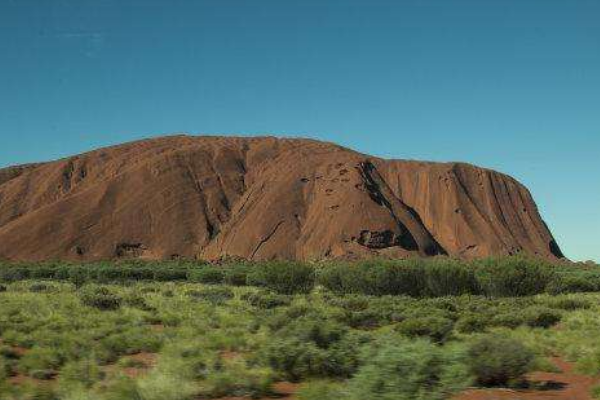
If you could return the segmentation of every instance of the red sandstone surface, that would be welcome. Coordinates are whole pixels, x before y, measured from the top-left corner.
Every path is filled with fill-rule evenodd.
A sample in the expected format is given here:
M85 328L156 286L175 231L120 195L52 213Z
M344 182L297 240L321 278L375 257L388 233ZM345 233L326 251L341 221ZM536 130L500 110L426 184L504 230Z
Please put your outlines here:
M179 257L210 259L233 257L255 260L279 258L304 260L373 256L394 257L448 255L466 258L513 254L520 251L552 259L562 255L527 189L513 178L497 172L462 163L439 163L382 159L366 155L329 143L303 139L279 139L271 137L236 137L170 136L105 148L57 161L0 169L0 259L19 260L65 259L82 261L125 258L164 259Z

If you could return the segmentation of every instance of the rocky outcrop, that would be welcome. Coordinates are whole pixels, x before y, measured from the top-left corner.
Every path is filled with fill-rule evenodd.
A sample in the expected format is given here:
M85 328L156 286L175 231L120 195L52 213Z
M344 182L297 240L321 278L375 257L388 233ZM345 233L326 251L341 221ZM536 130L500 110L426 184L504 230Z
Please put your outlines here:
M547 258L562 258L560 250L542 219L528 190L512 178L494 171L458 163L436 163L380 159L361 154L330 143L298 139L173 136L136 142L99 150L58 161L0 170L0 258L19 260L67 259L86 260L125 258L163 259L181 257L212 259L235 257L257 260L279 258L308 260L339 257L395 257L447 255L469 258L525 252Z

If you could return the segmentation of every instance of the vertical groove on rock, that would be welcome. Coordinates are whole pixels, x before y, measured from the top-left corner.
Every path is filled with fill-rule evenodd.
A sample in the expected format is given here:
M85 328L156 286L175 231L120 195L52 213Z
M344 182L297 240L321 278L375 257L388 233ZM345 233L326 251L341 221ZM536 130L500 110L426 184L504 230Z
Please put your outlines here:
M419 250L427 255L446 254L446 252L433 237L430 233L424 226L418 214L415 210L409 207L396 197L385 181L371 162L368 160L359 164L359 168L364 180L366 186L373 200L385 207L396 222L401 233L400 243L402 247L408 250Z

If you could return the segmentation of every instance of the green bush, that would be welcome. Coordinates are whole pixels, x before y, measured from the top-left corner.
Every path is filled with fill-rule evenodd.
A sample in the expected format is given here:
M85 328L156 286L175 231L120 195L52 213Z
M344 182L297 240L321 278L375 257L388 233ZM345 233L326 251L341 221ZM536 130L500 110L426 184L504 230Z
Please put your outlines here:
M222 268L209 266L205 266L200 268L189 271L187 276L189 281L207 284L222 284L224 281L225 273Z
M291 301L290 296L284 295L280 295L275 293L269 292L252 292L246 294L242 296L242 300L246 301L253 306L263 309L270 309L278 307L286 306L290 305Z
M436 342L442 342L449 336L453 328L453 323L450 319L438 316L430 316L428 317L421 317L409 318L397 324L395 329L400 333L409 337L427 337Z
M443 258L434 260L419 259L397 260L393 261L377 260L368 260L352 264L346 263L332 263L324 265L320 270L318 276L318 283L328 289L339 294L361 294L381 296L386 295L405 295L415 297L431 297L470 294L479 294L481 290L473 268L457 260Z
M97 342L105 352L106 361L114 361L121 356L143 352L155 352L159 350L162 344L162 339L159 333L153 331L147 326L141 326L137 327L131 327L120 332L104 337Z
M249 266L245 264L233 264L235 265L227 266L224 270L224 283L228 285L237 286L244 286L247 284L248 274L250 270Z
M497 327L503 327L513 329L521 325L525 324L525 317L523 313L518 310L503 312L498 313L492 317L490 321L490 325Z
M347 328L328 319L311 315L304 315L290 321L287 313L283 313L281 319L283 326L278 322L274 324L273 340L266 348L264 355L267 365L279 372L287 379L297 381L303 378L329 376L349 376L356 368L358 362L356 358L359 352L359 347L366 339L361 335L347 335Z
M534 353L518 341L514 339L496 334L490 334L475 340L470 347L468 353L468 364L473 375L475 376L478 383L485 386L491 386L513 384L517 383L530 369L534 360Z
M361 294L382 296L387 295L406 295L418 297L424 294L426 289L426 282L424 265L425 261L417 259L388 261L380 260L367 260L352 264L346 264L342 263L323 266L318 276L318 283L328 289L339 294Z
M488 316L475 313L467 313L458 320L455 325L456 330L462 333L472 333L481 332L485 331L490 324L490 320Z
M29 291L32 292L36 293L39 292L44 292L50 290L52 287L45 283L41 282L36 282L38 283L34 283L29 286Z
M155 308L148 304L145 298L141 294L135 293L130 293L123 297L123 302L125 305L145 311L156 311Z
M65 360L58 350L44 347L32 347L18 362L18 370L21 372L38 379L51 379Z
M395 337L389 337L371 346L366 347L363 356L363 364L358 371L350 381L348 387L350 400L441 400L471 384L471 380L463 359L465 357L462 351L456 348L445 348L432 344L426 340L412 340Z
M590 292L595 292L600 291L600 267L598 272L593 274L584 272L579 274L575 271L567 274L561 274L555 277L555 278L549 285L547 291L551 294L575 293Z
M565 296L549 297L544 299L541 303L551 308L562 310L570 311L582 309L589 309L592 305L589 300L584 298L574 297L578 295L570 295L569 297Z
M465 294L470 294L475 295L481 293L481 289L474 270L462 262L451 259L444 258L440 259L435 259L431 261L425 266L426 278L426 295L430 297L457 296Z
M277 262L273 261L258 265L248 274L248 284L255 286L264 287L281 294L309 293L313 288L315 281L315 271L313 266L307 264L294 262Z
M558 312L546 307L534 306L528 308L524 310L524 319L526 324L531 327L536 327L547 328L551 327L561 321L562 315Z
M375 310L365 310L363 311L349 312L346 318L346 322L350 327L357 328L366 328L368 329L378 327L382 322L382 318L380 314Z
M115 310L120 308L123 299L106 287L98 286L100 287L91 287L85 288L81 291L80 296L82 303L87 306L96 308L100 310Z
M233 290L225 286L217 286L213 287L208 287L203 289L197 290L192 289L187 291L187 295L195 299L206 301L216 305L222 304L229 300L234 298L234 294Z
M600 385L596 385L591 389L590 393L594 399L600 399Z
M528 258L523 256L516 256L504 258L493 258L474 262L477 269L477 278L484 293L489 296L496 297L510 297L529 296L545 292L551 283L556 279L556 275L551 265L537 259Z
M352 263L335 261L321 264L319 269L318 283L331 291L342 294L356 293L381 296L388 295L407 295L415 297L435 297L439 296L483 293L489 296L525 296L546 291L550 294L600 291L600 266L582 263L563 265L553 265L538 259L519 255L467 262L445 258L394 260L370 260ZM9 282L28 280L56 280L69 281L78 287L88 283L125 283L137 281L191 281L212 284L244 285L248 283L261 286L276 285L276 290L286 294L297 292L302 293L309 291L314 281L311 267L297 263L280 261L254 264L235 262L218 266L184 260L170 261L151 261L128 260L124 261L73 264L65 262L47 263L2 263L0 270L0 281ZM270 264L276 264L281 275L278 284L268 277L276 272L261 272L273 269ZM308 267L307 276L300 276Z
M281 374L282 378L295 382L311 377L318 377L324 375L326 362L326 351L317 347L314 343L300 340L296 338L283 338L270 341L262 351L264 362L275 371Z
M142 398L139 388L136 384L135 379L122 375L110 380L103 386L103 396L99 399L106 400L141 400ZM78 398L73 400L79 400Z
M320 381L313 381L303 384L295 396L300 400L338 400L343 397L342 385L340 383L318 380Z
M82 387L91 388L96 383L100 381L105 377L105 373L100 368L96 360L92 359L85 359L77 361L72 361L67 363L61 368L59 378L59 385L61 389L61 392L68 392L71 387Z
M207 374L201 385L201 389L198 394L202 397L219 398L227 396L261 398L272 393L271 387L272 383L272 372L268 369L250 368L241 361L236 362L230 362L211 371Z
M315 317L308 315L297 318L292 321L277 332L278 337L292 338L296 338L304 342L311 342L320 348L326 349L335 342L339 341L347 333L347 328L342 325L321 317Z
M345 378L349 378L355 374L361 364L360 353L364 345L372 341L372 337L368 333L362 332L351 331L338 341L331 344L328 348L326 354L326 359L324 367L324 376Z

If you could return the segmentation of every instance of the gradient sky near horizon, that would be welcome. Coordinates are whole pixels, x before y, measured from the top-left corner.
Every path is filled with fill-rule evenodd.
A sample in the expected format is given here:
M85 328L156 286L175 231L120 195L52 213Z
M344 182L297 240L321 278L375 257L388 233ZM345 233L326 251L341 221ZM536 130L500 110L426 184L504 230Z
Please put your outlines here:
M0 0L0 166L59 158L110 144L177 132L252 135L304 136L337 142L363 152L385 157L468 162L506 172L527 185L563 251L573 260L600 259L600 0L119 0Z

